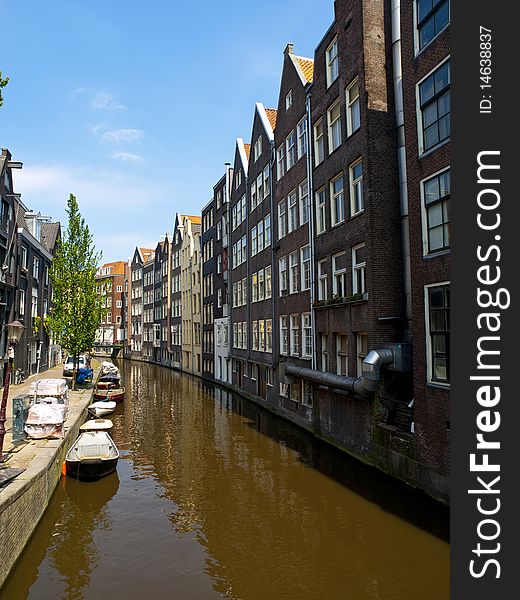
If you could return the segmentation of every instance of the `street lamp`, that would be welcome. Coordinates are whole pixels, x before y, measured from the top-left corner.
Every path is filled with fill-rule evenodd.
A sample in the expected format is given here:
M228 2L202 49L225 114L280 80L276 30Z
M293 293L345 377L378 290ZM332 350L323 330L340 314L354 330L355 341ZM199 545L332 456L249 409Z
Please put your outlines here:
M5 427L7 402L9 393L10 378L15 354L15 349L19 342L26 328L20 321L16 320L8 324L7 323L8 337L8 362L4 380L4 386L1 404L0 407L0 463L5 461L8 457L3 455L3 447L4 437L6 432Z

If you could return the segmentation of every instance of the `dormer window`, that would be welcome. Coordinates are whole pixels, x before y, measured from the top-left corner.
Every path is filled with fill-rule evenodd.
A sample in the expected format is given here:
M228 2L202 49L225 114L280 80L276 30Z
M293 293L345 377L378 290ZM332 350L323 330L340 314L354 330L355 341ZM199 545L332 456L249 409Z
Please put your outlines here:
M291 91L290 89L285 98L285 110L287 111L292 105L292 89Z
M326 65L327 87L329 87L337 78L339 74L338 47L337 41L336 37L326 50Z

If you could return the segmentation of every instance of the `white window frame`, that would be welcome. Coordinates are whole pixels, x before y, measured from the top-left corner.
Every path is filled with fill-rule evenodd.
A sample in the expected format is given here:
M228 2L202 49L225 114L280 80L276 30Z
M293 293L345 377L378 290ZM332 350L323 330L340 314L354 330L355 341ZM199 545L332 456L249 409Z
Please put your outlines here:
M298 122L297 127L297 161L307 152L307 120L305 116Z
M450 167L446 167L424 179L420 182L421 198L422 227L423 235L423 256L431 256L440 253L444 253L450 251L450 222L449 218L450 198L451 189L447 195L441 197L430 204L426 202L425 185L430 181L447 173L451 176ZM430 230L428 220L428 209L439 204L441 205L441 211L443 215L443 219L442 226L448 229L447 234L443 233L443 237L447 237L448 241L448 245L441 248L430 250L429 234ZM444 219L445 215L448 217L446 221ZM447 202L447 208L443 205Z
M341 107L339 97L329 108L327 112L328 147L328 155L332 154L342 143L341 125ZM337 115L333 120L333 111L337 111Z
M297 206L298 202L296 189L290 192L287 199L287 214L288 226L287 230L289 234L290 233L298 228L298 219Z
M289 254L289 263L288 267L289 275L289 294L298 293L298 250Z
M338 45L338 41L336 36L332 41L327 48L325 52L326 74L327 88L338 78L339 74L339 66Z
M346 105L347 127L347 137L349 137L360 128L361 124L360 101L359 79L357 76L346 89ZM357 95L353 95L355 87L357 87Z
M434 145L426 149L425 146L423 120L423 109L421 108L420 93L420 88L423 83L439 69L443 67L445 63L450 62L450 56L448 56L427 73L416 85L416 104L417 120L418 134L419 156L432 152L450 141L451 135L451 98L450 101L450 135L446 138ZM443 89L443 95L446 91L451 90L451 63L449 68L450 74L450 80L448 86ZM427 106L437 101L436 100L441 96L435 95L428 101Z
M352 247L352 290L353 294L366 294L366 261L357 262L356 254L359 249L366 248L366 244L364 242Z
M317 265L318 273L318 288L317 292L318 300L323 301L327 301L328 285L328 276L326 272L323 272L323 265L327 265L327 259L323 259L318 261Z
M316 218L316 235L322 235L326 230L326 197L325 188L323 187L315 192Z
M340 268L336 268L336 260L341 257L345 257L346 262L346 252L342 251L332 256L332 291L334 296L338 296L342 297L346 296L346 267ZM338 279L339 279L343 288L341 291L339 288L338 283Z
M433 357L432 338L430 318L430 289L437 287L450 286L450 293L451 291L451 281L444 281L442 282L430 284L424 287L424 299L426 332L426 353L427 357L426 366L427 371L426 376L427 383L442 387L449 388L451 380L442 380L433 378ZM449 351L446 356L449 360Z
M308 223L310 215L310 207L308 185L307 178L298 186L299 202L300 225Z
M315 166L317 166L323 162L325 157L324 141L324 137L323 118L320 118L314 125L314 152Z
M309 290L311 286L311 266L310 245L306 245L300 249L300 265L301 273L300 271L301 283L301 291ZM305 254L307 254L307 258L305 260Z
M349 166L350 203L351 215L352 216L363 212L365 207L364 203L363 180L363 162L361 157ZM354 169L361 164L361 175L354 180Z
M330 200L331 222L332 227L339 225L345 221L345 213L344 190L344 174L340 173L330 181L329 185L330 193ZM335 182L340 179L342 179L342 186L340 192L334 192L333 190ZM342 198L338 205L338 198ZM339 215L337 209L340 209L341 213Z

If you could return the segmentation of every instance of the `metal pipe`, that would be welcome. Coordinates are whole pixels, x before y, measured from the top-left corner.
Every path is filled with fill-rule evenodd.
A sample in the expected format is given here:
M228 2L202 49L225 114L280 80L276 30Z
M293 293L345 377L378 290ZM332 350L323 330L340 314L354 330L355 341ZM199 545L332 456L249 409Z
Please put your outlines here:
M411 339L411 321L412 317L410 249L409 230L408 199L406 162L406 146L404 120L404 108L402 82L401 31L400 22L400 0L391 0L392 48L396 130L399 186L401 222L401 227L403 262L403 279L405 295L406 332L405 337Z
M392 349L384 348L370 351L363 361L363 366L362 375L357 378L339 375L309 368L302 367L289 363L285 363L284 367L286 375L302 378L324 386L352 392L362 397L368 397L370 393L375 392L381 379L381 367L391 364L394 360L394 352Z

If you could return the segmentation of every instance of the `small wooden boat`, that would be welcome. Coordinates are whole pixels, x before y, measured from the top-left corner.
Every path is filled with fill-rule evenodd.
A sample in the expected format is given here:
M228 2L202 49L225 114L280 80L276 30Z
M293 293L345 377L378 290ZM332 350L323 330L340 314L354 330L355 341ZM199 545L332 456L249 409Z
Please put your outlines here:
M124 399L125 388L120 385L120 375L108 374L103 376L97 381L93 394L94 400L99 400L112 401L118 403L122 402Z
M84 480L94 480L105 476L115 471L119 456L119 452L114 442L106 430L90 430L82 432L67 453L66 456L66 474L71 477Z
M114 412L117 405L115 401L108 401L104 400L94 402L87 407L89 414L96 418L100 418L108 415Z
M95 418L97 419L93 419L85 421L80 427L80 432L91 431L98 431L102 430L106 431L110 430L113 426L113 422L108 419L99 418Z

